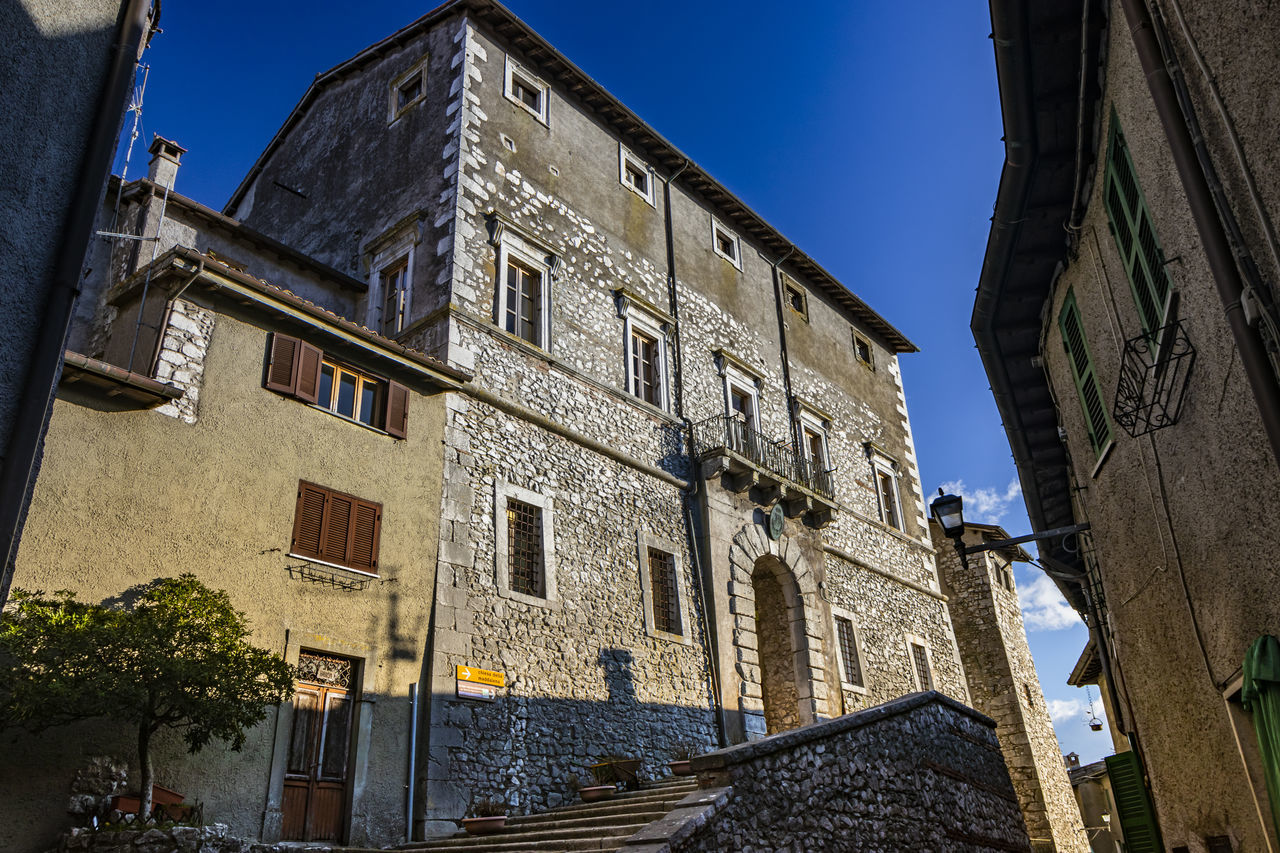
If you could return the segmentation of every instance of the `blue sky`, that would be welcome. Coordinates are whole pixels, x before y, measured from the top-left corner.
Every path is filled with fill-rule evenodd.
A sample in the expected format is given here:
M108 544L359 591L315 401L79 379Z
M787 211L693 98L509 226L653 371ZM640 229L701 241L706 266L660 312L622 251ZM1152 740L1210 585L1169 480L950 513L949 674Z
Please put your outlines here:
M923 351L901 359L925 491L947 484L967 494L968 519L1001 524L1013 534L1030 532L1008 447L968 326L1003 159L1002 131L986 2L817 0L795 5L760 2L706 3L655 0L642 4L610 4L592 0L508 0L515 13L909 336ZM314 2L221 3L165 3L161 28L145 58L151 68L129 178L145 173L146 146L155 132L188 147L176 189L219 210L314 77L428 11L433 4L371 0L359 4ZM1064 683L1088 636L1040 571L1021 565L1017 572L1032 648L1063 748L1090 762L1110 752L1108 738L1086 728L1085 693Z

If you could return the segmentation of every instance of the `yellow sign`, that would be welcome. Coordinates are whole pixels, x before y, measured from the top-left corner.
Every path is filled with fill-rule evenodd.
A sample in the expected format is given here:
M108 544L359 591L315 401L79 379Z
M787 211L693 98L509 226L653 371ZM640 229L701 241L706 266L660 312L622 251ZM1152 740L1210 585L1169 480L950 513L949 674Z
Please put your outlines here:
M461 682L463 681L499 687L505 687L505 673L460 665L456 669L456 679Z

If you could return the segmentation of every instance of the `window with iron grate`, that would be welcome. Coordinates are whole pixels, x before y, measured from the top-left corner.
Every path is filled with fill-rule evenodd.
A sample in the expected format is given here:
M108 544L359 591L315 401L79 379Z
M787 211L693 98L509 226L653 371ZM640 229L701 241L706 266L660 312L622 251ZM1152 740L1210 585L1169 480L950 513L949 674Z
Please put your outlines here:
M648 558L651 588L654 628L659 631L679 635L683 634L677 587L676 567L674 555L652 548L648 548Z
M917 677L918 686L921 691L926 691L934 689L934 684L932 676L926 647L919 643L911 642L910 647L912 661Z
M507 519L509 584L512 591L531 596L545 597L545 578L543 561L542 511L539 507L508 497L506 511Z
M862 671L856 641L853 620L837 615L835 619L838 646L842 671L842 681L848 684L859 687L864 686Z

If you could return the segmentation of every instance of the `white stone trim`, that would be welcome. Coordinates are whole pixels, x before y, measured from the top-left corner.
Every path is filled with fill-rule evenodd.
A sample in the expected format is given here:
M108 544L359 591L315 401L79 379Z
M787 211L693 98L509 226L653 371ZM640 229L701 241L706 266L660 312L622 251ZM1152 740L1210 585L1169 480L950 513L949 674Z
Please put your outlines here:
M732 417L734 413L731 403L731 389L735 388L748 393L751 405L751 416L753 420L753 427L757 432L762 432L761 428L759 406L760 378L745 371L728 358L720 357L717 365L723 381L724 409L726 415Z
M692 646L692 634L691 613L681 550L676 543L640 529L637 533L637 558L641 579L643 617L646 633L655 638ZM673 558L675 572L677 603L680 616L682 633L676 634L659 630L654 626L652 588L647 553L651 549L670 554Z
M536 118L539 122L549 127L549 113L550 87L546 82L513 59L509 54L505 56L503 93L506 98L520 108ZM518 76L524 83L539 91L538 109L533 108L518 97L514 92L513 79Z
M494 515L495 560L494 564L496 586L500 596L535 606L554 609L559 607L556 571L554 528L554 502L551 497L519 487L500 479L495 482ZM506 534L506 506L508 497L540 508L542 512L543 565L545 597L532 596L510 589L508 568L509 554L508 538Z
M916 667L915 658L911 648L912 644L921 646L924 650L930 678L932 689L938 689L936 667L932 659L931 648L927 640L919 635L908 633L904 635L904 647L913 676L917 692L924 689L921 679L921 675Z
M635 155L620 142L619 147L619 180L622 185L642 198L651 206L656 208L655 195L655 173L652 167ZM628 179L627 170L628 163L646 176L646 191L643 192Z
M388 124L392 124L413 107L425 100L427 88L427 68L430 56L425 55L410 68L393 79L389 85L388 94ZM416 74L421 76L420 90L417 96L407 101L402 107L399 103L399 94L402 87L412 79Z
M635 382L632 352L632 336L637 331L655 339L657 348L659 392L658 408L665 412L670 412L670 384L668 380L668 334L669 324L648 311L634 300L624 294L618 297L618 309L623 322L624 387L627 393L639 399Z
M711 227L711 243L714 253L729 262L740 271L742 270L742 248L741 241L737 233L723 224L712 213L710 217ZM718 239L720 234L730 239L733 246L733 254L731 255L721 250Z
M851 692L865 695L869 692L866 686L867 676L866 663L859 621L852 612L835 605L831 605L831 619L832 639L842 689L847 692ZM837 618L847 619L851 624L854 636L854 649L863 683L860 685L849 680L842 654L837 622Z

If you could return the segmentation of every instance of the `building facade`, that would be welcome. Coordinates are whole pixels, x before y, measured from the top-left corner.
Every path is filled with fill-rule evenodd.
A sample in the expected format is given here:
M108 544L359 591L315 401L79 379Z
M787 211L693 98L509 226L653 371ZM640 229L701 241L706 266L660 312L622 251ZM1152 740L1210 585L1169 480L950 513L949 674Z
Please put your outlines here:
M1280 485L1274 287L1280 268L1272 224L1280 187L1273 151L1276 12L1242 4L1198 5L1169 0L1080 3L995 3L992 12L1008 153L972 324L1014 453L1035 529L1091 525L1084 536L1054 537L1041 545L1041 557L1091 629L1091 646L1072 680L1103 686L1119 753L1107 760L1127 850L1276 850L1277 841L1252 718L1240 705L1243 660L1256 638L1276 632L1274 581L1267 556L1280 542L1280 527L1257 504Z

